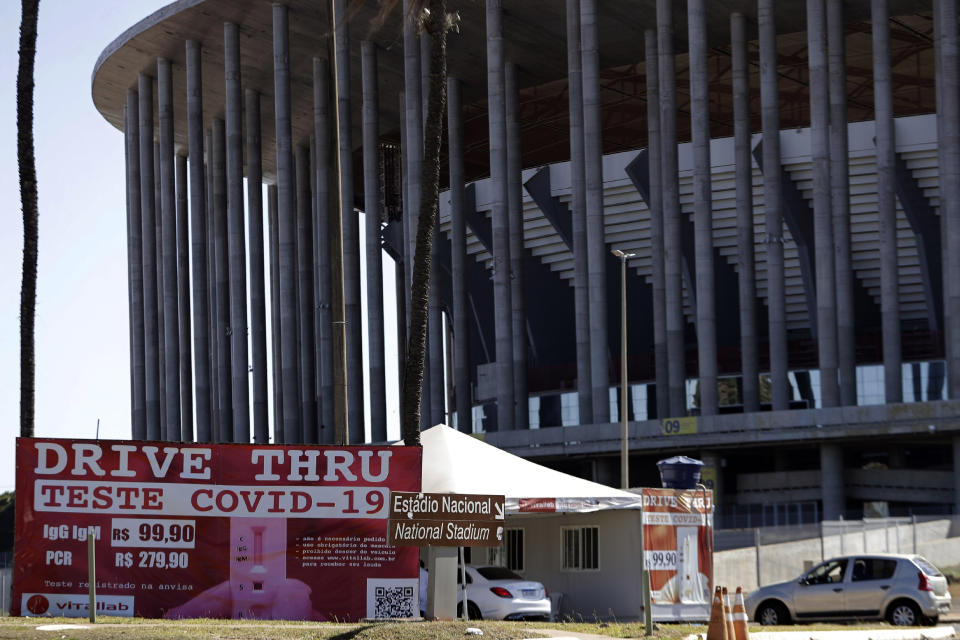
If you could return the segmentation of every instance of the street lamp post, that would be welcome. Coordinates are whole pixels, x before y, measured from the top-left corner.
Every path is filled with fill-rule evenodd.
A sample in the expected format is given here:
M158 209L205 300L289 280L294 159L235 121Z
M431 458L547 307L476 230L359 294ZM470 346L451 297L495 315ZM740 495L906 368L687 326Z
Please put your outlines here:
M620 402L621 424L621 488L625 490L629 488L628 411L627 403L628 393L627 350L626 271L627 260L635 256L635 253L627 253L613 248L612 254L621 260L621 395Z

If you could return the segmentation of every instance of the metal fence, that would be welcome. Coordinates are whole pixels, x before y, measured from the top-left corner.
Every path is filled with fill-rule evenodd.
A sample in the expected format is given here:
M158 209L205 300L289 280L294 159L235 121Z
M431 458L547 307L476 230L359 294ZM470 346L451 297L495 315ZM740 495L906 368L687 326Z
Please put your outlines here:
M818 538L825 541L835 538L833 542L824 542L824 546L832 548L839 545L839 554L868 552L915 553L917 549L919 529L913 525L936 521L947 521L951 523L949 537L960 536L960 515L914 515L909 517L885 518L870 518L855 520L822 521L818 523L792 524L788 525L717 529L714 534L714 550L721 551L749 547L760 547L789 542Z
M930 515L908 517L826 521L814 524L715 530L714 538L715 559L722 571L736 575L734 584L749 584L762 585L795 578L815 564L832 557L865 553L918 553L940 567L960 565L960 516Z
M818 525L822 515L817 501L803 502L717 505L715 520L718 526L727 529L780 528L796 525ZM876 514L909 519L913 516L924 518L935 516L939 518L952 516L952 505L905 505L888 513ZM862 510L844 512L840 520L858 521L866 515L869 521L871 513L864 514Z

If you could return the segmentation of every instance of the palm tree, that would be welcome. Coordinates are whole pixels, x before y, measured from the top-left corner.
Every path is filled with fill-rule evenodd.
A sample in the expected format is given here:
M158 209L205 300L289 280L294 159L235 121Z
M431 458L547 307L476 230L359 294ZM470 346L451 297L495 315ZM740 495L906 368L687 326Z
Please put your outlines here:
M34 436L35 372L35 319L38 249L38 203L33 128L34 74L39 0L22 0L22 15L20 33L19 66L17 80L17 147L21 197L24 225L23 277L21 299L21 436L30 437Z
M411 287L410 314L410 327L404 376L402 433L405 446L420 446L420 412L425 354L431 261L431 252L438 199L439 181L439 163L443 116L446 106L446 33L456 25L456 17L446 14L446 0L429 0L428 6L422 13L421 27L431 38L430 81L426 120L424 128L424 148L421 187L421 195Z

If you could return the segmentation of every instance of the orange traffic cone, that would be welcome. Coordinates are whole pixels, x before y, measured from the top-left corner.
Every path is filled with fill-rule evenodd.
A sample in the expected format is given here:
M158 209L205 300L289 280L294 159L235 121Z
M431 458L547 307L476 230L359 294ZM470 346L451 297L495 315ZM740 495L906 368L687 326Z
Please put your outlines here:
M746 612L742 589L739 585L736 591L732 613L734 630L734 637L730 640L749 640L748 621L748 617Z
M724 617L728 640L735 640L735 633L733 623L733 618L730 606L730 602L727 588L723 586L722 591L724 610Z
M721 587L717 586L715 589L712 605L706 640L734 640L729 637L725 620L723 603L721 593Z

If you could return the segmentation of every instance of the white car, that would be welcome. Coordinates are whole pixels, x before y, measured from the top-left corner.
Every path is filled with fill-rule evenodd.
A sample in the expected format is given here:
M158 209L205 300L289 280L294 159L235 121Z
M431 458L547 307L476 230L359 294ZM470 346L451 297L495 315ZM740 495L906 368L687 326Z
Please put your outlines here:
M466 580L467 612L469 619L532 620L549 620L551 616L551 602L542 583L526 580L507 568L494 566L465 566ZM458 615L462 615L463 597L463 588L458 588ZM458 587L461 583L461 573L458 567Z
M917 555L877 554L861 554L830 559L816 566L798 579L764 587L750 594L746 601L748 617L764 625L772 625L819 620L852 619L886 619L893 625L935 624L939 615L950 610L951 598L945 577L929 562Z

